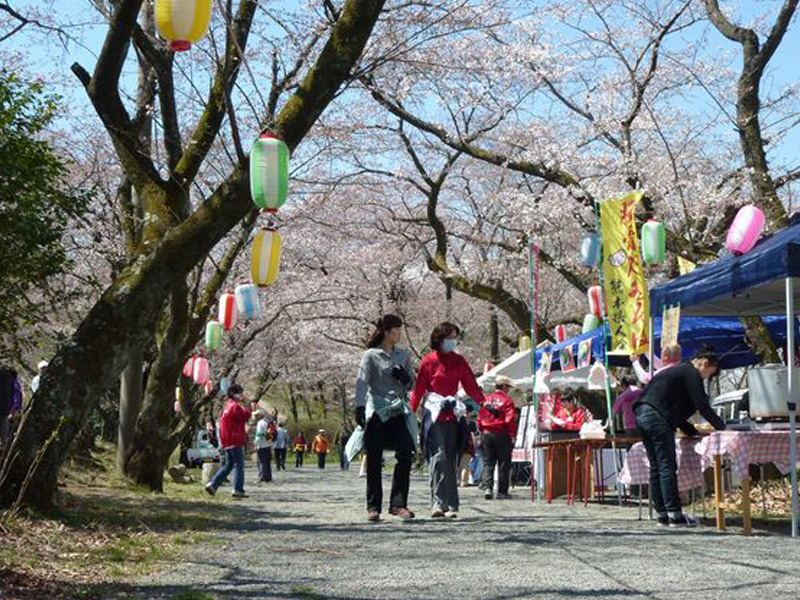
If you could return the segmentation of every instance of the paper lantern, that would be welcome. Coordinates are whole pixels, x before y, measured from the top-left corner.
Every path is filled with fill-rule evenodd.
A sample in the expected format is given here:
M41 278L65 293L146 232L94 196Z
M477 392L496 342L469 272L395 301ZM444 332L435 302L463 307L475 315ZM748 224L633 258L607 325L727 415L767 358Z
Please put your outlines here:
M212 320L207 323L206 330L205 341L206 349L213 352L220 349L221 345L222 331L222 326L217 320Z
M564 342L567 338L566 328L564 324L559 324L554 331L556 343L560 343Z
M529 336L525 335L520 338L518 344L518 351L523 352L531 349L531 340Z
M591 267L596 266L599 260L600 250L600 240L598 234L593 233L584 237L581 244L581 252L580 250L581 261L584 266Z
M235 291L236 303L240 316L248 320L254 320L260 318L262 313L262 309L257 286L249 282L236 286Z
M194 362L197 356L193 355L185 362L182 372L183 376L187 378L192 378L194 371Z
M180 387L176 387L175 390L175 396L174 409L175 413L179 413L180 411L180 403L182 396L182 391Z
M603 318L603 295L601 286L595 284L588 289L587 293L589 304L589 313L599 318Z
M194 359L193 376L193 382L199 385L204 385L209 379L209 364L207 358L203 356L199 356Z
M206 396L210 396L212 394L213 390L213 385L210 379L205 383L204 388L204 392Z
M238 311L236 299L232 290L228 289L221 295L218 306L218 320L224 330L229 331L236 326L238 319Z
M252 252L252 280L257 286L265 287L273 283L278 276L282 246L282 240L279 232L273 228L262 228L255 235Z
M230 386L230 381L228 377L221 377L219 383L219 387L220 393L225 394L228 390Z
M583 321L582 329L582 333L587 333L599 327L601 322L599 318L592 314L586 314Z
M742 254L747 252L753 248L763 228L765 219L762 211L754 205L747 205L740 208L730 228L727 236L726 245L729 251L734 254Z
M654 220L649 220L642 226L642 255L645 263L650 264L659 264L663 262L666 254L666 238L664 225L658 221Z
M207 32L211 18L212 0L156 0L155 11L156 25L160 35L170 43L170 48L174 51L188 51L192 44L198 42Z
M268 212L275 212L285 203L288 192L288 179L289 151L288 146L271 132L265 132L256 140L251 149L250 156L250 183L252 200L258 206Z

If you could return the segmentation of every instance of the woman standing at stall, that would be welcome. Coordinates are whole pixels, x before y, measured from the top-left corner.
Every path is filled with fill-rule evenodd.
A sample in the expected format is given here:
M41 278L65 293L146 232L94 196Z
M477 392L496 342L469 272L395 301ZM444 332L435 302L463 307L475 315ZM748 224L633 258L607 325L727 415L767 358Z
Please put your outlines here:
M408 350L397 347L403 335L403 323L401 318L395 315L384 315L376 324L375 330L367 341L359 369L355 390L356 421L364 430L364 449L366 453L367 479L366 491L367 509L367 520L379 522L383 499L381 475L384 448L391 448L395 450L396 461L389 504L389 513L405 520L413 519L415 514L407 508L410 480L417 428L416 417L408 405L407 394L413 385L413 371Z
M433 329L430 339L431 352L421 360L415 387L411 399L411 409L415 412L424 400L425 412L423 423L425 454L429 464L432 511L431 518L456 518L459 507L459 499L457 483L457 468L463 445L465 432L460 429L456 412L458 404L454 396L461 384L468 396L482 405L485 401L484 396L466 359L455 352L461 330L452 323L442 322Z

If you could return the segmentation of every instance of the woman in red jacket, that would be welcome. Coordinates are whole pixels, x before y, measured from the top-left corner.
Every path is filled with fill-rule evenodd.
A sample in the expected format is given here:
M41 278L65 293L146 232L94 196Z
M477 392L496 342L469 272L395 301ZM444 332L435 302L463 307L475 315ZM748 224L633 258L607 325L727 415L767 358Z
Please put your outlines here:
M210 495L214 495L219 487L231 471L234 470L233 485L233 498L243 498L247 497L244 490L244 451L247 439L246 430L246 423L250 419L253 409L257 406L257 402L250 402L250 408L245 407L246 400L244 396L244 391L241 385L232 384L227 392L227 401L219 420L220 428L220 448L225 454L224 466L218 471L205 488Z
M480 404L484 403L484 396L466 359L455 351L461 330L453 323L443 322L436 326L431 334L430 341L431 352L423 358L420 364L415 387L411 397L411 409L416 412L421 403L425 401L425 412L423 424L423 435L426 457L429 462L429 470L432 506L431 518L456 517L459 507L457 480L457 464L461 454L459 425L456 411L465 408L455 398L460 384L468 395ZM432 393L439 396L429 397Z

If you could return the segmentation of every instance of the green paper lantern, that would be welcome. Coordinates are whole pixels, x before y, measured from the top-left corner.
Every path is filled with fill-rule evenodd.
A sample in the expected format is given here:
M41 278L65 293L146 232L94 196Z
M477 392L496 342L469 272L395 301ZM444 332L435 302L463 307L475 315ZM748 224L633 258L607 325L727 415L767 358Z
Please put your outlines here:
M287 145L280 139L270 132L266 132L259 137L253 145L250 154L250 183L252 200L259 207L268 212L275 212L286 202L288 191L288 182L289 150Z

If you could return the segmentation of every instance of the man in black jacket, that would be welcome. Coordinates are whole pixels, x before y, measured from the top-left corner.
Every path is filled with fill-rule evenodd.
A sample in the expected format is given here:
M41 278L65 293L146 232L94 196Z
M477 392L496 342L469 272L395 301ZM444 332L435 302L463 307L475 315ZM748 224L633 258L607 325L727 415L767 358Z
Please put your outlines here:
M697 525L697 521L682 512L677 480L677 463L674 430L679 428L688 435L697 435L697 431L687 420L697 411L717 430L725 429L725 424L710 407L703 381L714 375L718 369L718 359L713 352L704 350L697 353L690 363L665 368L654 376L634 406L637 427L643 439L650 465L650 489L651 499L658 516L658 525L675 527L686 526L692 527Z

